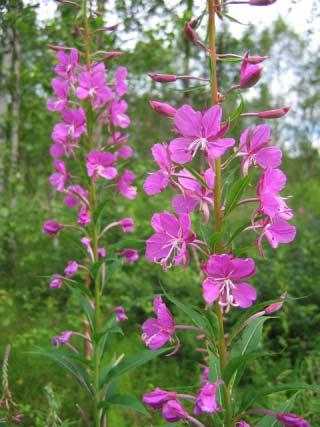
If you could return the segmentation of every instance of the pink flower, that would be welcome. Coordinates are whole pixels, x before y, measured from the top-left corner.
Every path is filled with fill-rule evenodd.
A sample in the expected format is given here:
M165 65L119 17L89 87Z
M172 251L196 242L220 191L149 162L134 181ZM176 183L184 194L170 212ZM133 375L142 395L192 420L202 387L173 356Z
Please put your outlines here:
M68 138L74 139L78 139L82 134L86 132L86 118L84 110L80 108L76 110L64 109L61 114L62 114L63 123L59 123L55 125L51 136L53 140L56 144L68 144Z
M245 89L249 88L253 86L260 80L263 70L263 68L259 65L258 64L250 65L248 60L249 54L247 53L244 58L241 69L240 74L240 83L239 85L241 89Z
M235 427L251 427L249 424L244 421L240 421L236 423Z
M113 165L116 159L114 154L108 152L98 151L93 151L88 154L87 159L87 164L86 162L88 176L94 178L92 179L97 180L99 176L109 180L113 179L117 174L117 169Z
M65 204L70 208L76 207L79 202L87 201L88 195L88 191L84 189L79 185L69 185L65 191L66 195L67 194L64 200Z
M209 368L205 366L203 367L203 371L199 378L201 380L199 381L206 382L208 380L209 372Z
M134 230L134 220L131 218L124 218L118 222L119 226L123 229L121 230L126 233L131 232Z
M136 179L136 175L132 172L130 170L126 170L121 176L117 184L117 187L120 193L125 197L130 200L132 200L136 198L137 192L136 187L130 184Z
M195 237L191 229L191 221L189 215L185 214L178 215L178 219L173 215L165 211L166 212L154 214L151 221L151 225L156 233L148 239L146 243L146 258L152 261L160 263L165 268L172 266L172 259L175 265L176 265L182 262L186 266L190 260L187 251L187 245L194 241Z
M146 344L151 350L155 350L160 348L164 346L171 338L175 331L175 326L172 314L167 307L160 296L156 296L153 302L154 310L156 314L157 318L150 318L145 321L142 326L142 332L143 330L142 338Z
M69 53L66 52L62 50L58 51L57 55L56 56L59 63L59 64L55 66L54 71L60 76L64 78L73 82L75 81L75 72L78 67L78 53L76 49L71 49Z
M102 247L97 249L99 250L97 251L98 253L99 258L104 258L106 255L106 249Z
M135 262L139 259L139 255L137 250L130 248L125 248L120 254L121 256L125 258L127 263L131 264Z
M310 425L307 421L301 418L294 414L290 413L277 413L275 416L278 421L284 424L285 427L309 427Z
M133 156L133 149L131 147L127 146L122 146L116 153L117 156L119 156L124 159L128 159Z
M148 393L143 394L143 403L149 406L154 410L156 410L161 409L164 404L168 401L171 400L175 400L177 396L177 393L175 392L166 391L159 388L157 388L153 391Z
M286 181L286 177L284 173L279 169L275 169L267 168L261 177L258 183L257 190L257 195L260 202L260 206L257 212L259 214L261 213L267 215L271 218L281 218L287 220L292 218L293 216L292 210L288 207L284 199L277 194L284 188Z
M167 422L172 423L176 422L180 420L187 419L189 418L189 415L185 410L183 406L179 401L175 400L169 400L163 405L162 412L164 418Z
M251 286L244 282L237 283L244 279L252 276L255 272L255 264L252 258L243 259L231 257L231 255L223 254L221 255L214 255L210 257L208 263L205 267L205 272L209 277L203 281L203 297L207 304L212 304L218 299L220 305L228 310L231 306L236 307L247 308L251 306L256 297L256 290Z
M188 105L184 105L177 110L175 117L175 127L177 132L183 136L176 138L170 142L169 148L172 160L177 163L182 164L190 162L199 150L204 151L205 155L208 155L210 159L215 159L221 157L228 148L234 145L235 141L231 138L221 138L228 130L229 126L228 124L221 129L222 111L220 105L215 105L205 112L194 111L192 107Z
M128 85L126 81L128 73L126 67L125 67L122 66L117 69L115 79L115 85L116 91L119 96L123 96L127 93L128 87Z
M68 277L73 277L76 273L78 271L79 267L78 263L75 261L69 261L67 266L64 271L64 274Z
M47 103L47 107L49 111L53 112L58 111L62 111L66 106L68 102L69 83L65 80L58 77L59 78L54 78L51 83L52 86L55 94L57 98L53 98L48 100Z
M64 284L63 280L62 280L61 276L57 275L53 275L49 284L50 287L53 288L59 288L63 286Z
M54 162L54 167L57 171L51 175L49 179L50 184L55 187L58 192L63 192L65 186L71 177L64 162L62 160L56 159Z
M125 310L122 306L118 306L113 310L116 314L116 321L119 322L123 321L128 320L128 317L126 315Z
M121 128L125 128L129 126L130 122L130 121L129 117L125 114L127 110L128 106L125 100L113 100L110 107L110 114L112 123L114 126L118 126Z
M64 331L58 336L56 336L52 337L51 341L53 346L58 346L62 344L67 344L73 334L73 331Z
M89 97L91 98L93 107L96 108L100 108L104 105L114 97L112 90L106 85L105 70L105 65L101 63L96 65L89 71L85 71L81 73L78 78L79 85L76 90L76 94L79 99L83 100Z
M108 143L114 147L123 145L124 144L128 141L129 137L129 135L127 134L123 135L118 131L117 131L109 138Z
M218 386L223 382L219 380L214 383L207 381L204 384L200 389L197 395L194 410L194 414L198 415L202 413L214 413L220 411L221 409L217 402L217 398L216 395Z
M243 174L246 175L251 165L258 165L264 169L269 168L277 168L281 163L282 153L279 147L266 147L270 141L270 127L267 125L260 125L253 128L248 128L242 133L240 141L240 151L238 155L243 156L242 166Z
M175 117L177 110L169 104L160 102L158 101L150 101L150 105L153 110L161 114L162 115L169 117Z
M185 213L187 214L191 212L199 205L200 210L202 211L206 222L207 222L210 216L210 208L213 203L213 192L215 175L211 168L208 168L202 176L208 187L207 188L200 184L188 170L182 169L179 174L178 180L184 194L175 196L172 203L173 210L179 214Z
M57 223L55 220L48 220L44 223L43 228L43 232L49 235L55 235L60 232L60 230L64 228L64 225L62 224Z
M167 144L155 144L151 150L154 160L160 168L157 172L150 173L146 179L143 186L145 192L150 196L152 196L164 190L168 185L171 177L174 171L174 167L170 159L169 149Z
M277 248L280 243L291 243L295 239L296 231L296 227L290 224L281 218L277 218L272 221L267 220L263 225L263 229L261 234L258 240L258 245L261 249L261 241L263 236L265 236L269 242L272 248Z
M86 207L82 206L79 213L77 222L80 226L85 227L91 222L91 217L90 213L87 209Z

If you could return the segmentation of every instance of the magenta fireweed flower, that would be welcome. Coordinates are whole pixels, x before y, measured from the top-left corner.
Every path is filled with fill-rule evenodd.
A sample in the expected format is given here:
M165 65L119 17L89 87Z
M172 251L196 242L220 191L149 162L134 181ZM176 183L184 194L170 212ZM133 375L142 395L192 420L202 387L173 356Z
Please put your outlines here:
M137 250L130 248L125 248L120 254L120 256L124 257L127 263L131 264L139 260L139 254Z
M189 415L185 410L183 406L179 401L175 400L170 400L165 403L164 404L162 408L162 414L164 418L167 422L172 423L176 422L180 420L188 419Z
M213 192L215 175L213 171L210 167L201 175L207 185L207 188L200 184L188 170L182 169L179 173L178 180L183 194L175 196L172 202L172 206L174 211L179 214L186 213L186 214L190 213L199 205L200 210L203 214L205 221L207 222L210 216L210 208L213 203Z
M161 296L155 296L153 303L154 310L157 318L150 318L145 321L142 326L142 332L143 330L142 338L148 347L152 350L156 350L164 346L171 338L175 331L175 326L172 314L171 313L164 302L162 300Z
M49 284L50 287L53 288L59 288L63 286L64 284L63 280L62 280L61 276L57 275L53 275Z
M56 159L54 162L54 167L56 171L56 172L51 175L49 179L50 184L55 187L58 192L63 192L64 190L65 185L67 184L71 177L70 173L69 173L65 164L62 160Z
M247 308L251 306L256 297L256 290L247 283L241 281L246 278L250 277L255 274L255 264L253 259L249 258L244 259L234 258L231 255L223 254L221 255L214 255L210 257L208 263L204 268L205 272L209 277L203 281L203 297L207 304L212 304L218 300L220 305L228 310L231 306L236 307Z
M162 407L167 401L171 400L175 400L177 396L177 392L172 392L160 389L161 388L157 388L153 391L148 393L143 394L143 403L147 405L154 410L158 410L162 408Z
M92 67L91 71L85 71L81 73L78 77L78 81L79 85L76 90L77 97L81 100L87 99L89 97L91 100L93 108L100 108L110 101L114 98L114 94L110 88L106 85L105 68L104 64L100 63Z
M189 105L184 105L178 109L174 119L175 128L181 137L176 138L170 142L169 148L172 160L178 164L182 164L190 162L200 149L211 159L215 159L221 157L228 148L234 145L235 141L233 138L221 138L228 131L229 125L221 126L222 114L222 110L220 106L216 105L204 112L196 111Z
M135 199L137 194L137 190L135 186L131 185L135 180L136 179L136 175L132 172L130 170L126 170L121 176L117 184L117 188L122 195L126 198L130 200L131 200Z
M73 331L64 331L58 336L56 336L52 337L51 341L53 346L58 346L62 344L63 345L68 343L70 339L73 334Z
M85 113L83 108L76 109L78 110L65 109L61 112L63 121L64 130L61 131L65 133L64 137L62 134L62 139L68 138L66 137L69 136L73 139L77 139L81 137L86 131L86 118Z
M78 61L78 53L76 49L72 48L68 54L66 51L61 50L57 52L56 58L57 58L59 64L55 66L54 71L60 76L69 81L74 82L75 80L75 72L77 69L79 64Z
M244 421L239 421L241 422L237 422L235 426L236 427L251 427L249 424Z
M66 196L64 199L65 204L70 208L72 208L76 207L79 203L83 203L84 201L88 204L88 191L84 189L79 185L69 185L65 190Z
M150 101L150 105L153 110L161 114L162 115L169 117L175 117L177 110L169 104L160 102L158 101Z
M121 227L123 232L128 233L133 232L135 224L133 219L131 218L122 218L118 223L120 227Z
M114 154L108 152L98 151L93 151L88 154L87 159L87 164L86 162L88 176L93 177L96 181L99 176L105 179L110 180L114 178L117 174L117 169L113 165L116 159Z
M257 190L257 195L260 202L260 206L257 212L259 214L263 214L268 215L271 219L276 218L281 218L287 220L291 219L293 216L292 210L288 207L283 197L279 196L278 193L284 188L286 181L286 177L284 173L279 169L275 169L267 168L261 177L258 183Z
M171 161L169 152L168 145L163 143L164 144L155 144L151 150L153 158L159 167L159 171L155 172L149 174L144 183L143 187L145 192L150 196L152 196L164 190L168 185L170 181L171 177L174 172L174 166Z
M122 66L117 69L115 77L115 87L116 91L119 96L123 96L127 93L128 87L127 81L126 81L128 73L126 67L125 67Z
M241 89L245 89L249 88L253 86L260 80L263 70L263 68L259 65L258 64L250 65L248 60L249 54L247 53L244 58L241 68L240 73L240 82L239 86Z
M91 222L91 215L89 211L88 211L86 207L82 206L80 209L77 222L80 226L85 227Z
M129 146L123 146L115 153L117 157L120 157L124 159L128 159L132 157L133 155L133 149Z
M276 248L282 243L291 243L295 239L296 231L296 227L290 224L282 218L277 218L272 221L268 220L262 223L262 232L258 240L258 246L262 253L261 245L261 241L264 236L266 237L268 241L272 248Z
M195 403L194 414L198 415L202 413L212 413L219 412L221 409L217 402L217 395L216 397L217 389L222 382L223 381L219 380L214 383L207 381L205 382L198 392Z
M284 424L285 427L310 427L310 425L306 420L301 418L294 414L290 413L277 413L275 416L278 421Z
M154 214L151 221L151 224L155 232L146 242L146 258L150 260L161 264L163 268L168 268L172 265L172 261L176 265L183 262L184 267L189 263L189 256L187 250L187 245L192 243L195 239L195 236L191 229L191 221L189 215L185 214L178 215L178 219L173 215L165 211L166 212Z
M68 277L73 277L76 273L78 271L79 267L78 263L75 261L69 261L67 266L64 271L64 274Z
M128 318L126 315L124 307L120 306L116 306L113 311L116 313L116 320L117 322L121 322L129 319Z
M61 231L64 227L64 225L62 224L57 223L55 220L48 220L44 223L43 228L43 232L49 235L55 235Z
M51 85L53 89L56 96L56 98L49 99L47 102L47 107L50 112L61 111L65 108L68 102L69 85L68 81L58 77L56 77L51 81Z
M248 171L252 164L257 165L264 169L268 168L277 168L281 163L282 153L279 147L267 147L270 141L270 134L271 128L267 125L260 125L253 128L246 129L242 134L240 140L240 150L238 154L239 156L243 156L242 165L243 174L247 175Z
M111 117L111 121L114 126L118 126L121 128L125 128L129 126L130 122L130 121L129 117L125 114L127 110L128 106L126 101L122 100L113 100L111 104L109 109L109 113Z

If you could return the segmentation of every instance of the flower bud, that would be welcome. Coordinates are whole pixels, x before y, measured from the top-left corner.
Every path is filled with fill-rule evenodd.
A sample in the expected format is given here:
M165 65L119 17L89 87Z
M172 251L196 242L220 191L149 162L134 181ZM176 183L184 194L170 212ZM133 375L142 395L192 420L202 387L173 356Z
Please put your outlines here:
M259 117L265 119L273 119L280 118L286 115L290 109L290 107L284 107L282 108L271 110L260 112L258 114Z
M122 227L122 231L126 233L131 232L134 230L134 220L131 218L123 218L123 219L119 221L119 225Z
M59 288L63 286L63 281L59 275L53 275L51 280L49 284L50 287L53 288Z
M159 409L168 401L176 398L177 395L176 392L171 392L163 390L159 388L156 388L153 392L145 393L143 396L143 403L149 406L153 409L155 410Z
M277 413L275 416L277 420L284 424L285 427L310 427L310 424L305 420L292 413Z
M248 53L247 53L244 58L241 69L240 74L240 83L239 85L241 89L246 89L251 87L255 85L260 79L262 74L263 69L260 65L254 64L256 65L249 65L248 58L249 57Z
M283 301L279 301L279 302L274 303L267 307L266 308L264 311L265 311L265 314L271 314L275 312L276 312L281 309L283 305ZM286 297L286 293L283 293L280 297L281 300L284 300Z
M177 80L177 76L175 75L169 74L165 74L149 73L148 76L153 80L160 83L165 83L172 82Z
M48 220L44 223L43 228L43 232L49 235L56 235L64 226L65 225L61 224L58 223L54 220Z
M244 421L240 421L236 423L235 427L250 427L250 425Z
M254 6L268 6L276 2L276 0L249 0L249 5Z
M156 101L150 101L150 105L153 110L165 116L171 117L175 117L177 110L169 104Z
M135 262L139 259L139 255L137 251L137 250L130 248L126 248L119 254L126 259L127 263L131 264Z
M122 306L118 306L117 308L116 306L114 310L113 310L116 314L116 321L119 322L123 321L128 320L128 317L126 315L125 310Z
M75 261L69 261L68 265L67 266L64 271L64 274L68 277L73 277L76 273L79 267L78 263Z
M164 419L170 423L176 422L180 420L187 419L189 418L189 414L185 411L183 406L179 401L175 400L170 400L164 404L163 407L162 412Z
M253 56L249 55L248 58L248 63L253 64L258 64L262 62L268 58L267 56L259 56L257 55Z
M198 43L200 41L199 38L193 29L190 22L187 22L185 25L184 29L184 33L187 38L194 43ZM193 25L193 20L192 23Z
M106 256L106 252L105 248L101 247L100 249L99 247L97 251L99 258L104 258Z

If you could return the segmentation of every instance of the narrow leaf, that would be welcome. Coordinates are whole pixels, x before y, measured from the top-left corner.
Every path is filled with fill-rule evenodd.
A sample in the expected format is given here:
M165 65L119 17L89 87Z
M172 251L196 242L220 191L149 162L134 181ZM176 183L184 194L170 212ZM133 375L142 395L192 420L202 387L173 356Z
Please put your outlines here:
M150 415L142 403L135 397L130 395L125 395L116 394L109 396L106 401L101 403L99 406L104 407L112 406L116 406L129 409L132 409L146 416L146 417L150 417Z
M231 186L226 203L224 214L225 217L230 214L235 207L237 203L240 199L241 198L244 191L250 182L251 178L250 174L242 178L236 180Z

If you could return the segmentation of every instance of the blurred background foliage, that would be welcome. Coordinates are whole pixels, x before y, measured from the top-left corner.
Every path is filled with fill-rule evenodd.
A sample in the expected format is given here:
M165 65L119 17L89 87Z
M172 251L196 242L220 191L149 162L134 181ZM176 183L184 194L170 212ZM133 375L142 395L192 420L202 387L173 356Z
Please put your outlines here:
M73 7L57 4L56 11L50 19L39 20L39 7L44 5L35 1L10 0L1 2L1 62L0 193L0 275L1 355L7 342L13 346L9 369L11 389L25 416L22 425L33 426L80 425L76 402L86 409L86 402L72 379L51 363L27 354L36 347L49 345L51 336L62 330L80 328L82 322L79 307L64 288L59 291L49 290L46 276L63 270L68 259L76 259L80 256L71 239L64 234L50 241L41 233L41 225L46 218L57 217L63 222L73 217L62 207L61 199L47 184L53 163L48 153L51 129L58 117L46 111L46 99L51 96L50 82L53 77L54 53L47 48L48 44L82 47ZM267 250L267 259L258 259L258 273L253 281L258 289L260 300L274 298L285 291L294 298L278 314L277 319L269 322L265 332L265 346L276 355L252 363L245 380L248 385L262 386L282 381L320 383L320 268L319 257L320 235L320 176L319 141L320 92L319 47L310 43L312 31L301 35L284 20L280 18L262 30L252 25L244 28L241 37L233 37L233 24L225 21L219 27L218 52L263 54L269 56L261 83L246 96L246 111L259 111L287 104L287 98L294 101L294 107L287 118L282 122L273 121L273 142L281 146L285 153L283 168L288 176L287 194L292 196L289 202L296 212L297 238L293 244L281 246L277 251ZM200 3L192 0L173 2L162 0L97 0L97 8L121 24L117 31L97 36L97 45L108 50L124 49L126 53L120 58L112 60L109 66L126 65L129 70L129 112L133 122L130 128L131 143L135 150L133 167L138 177L139 194L134 204L112 199L105 215L109 218L132 216L136 219L136 239L146 239L151 233L149 222L153 213L170 207L169 193L148 199L141 188L147 172L153 170L150 148L153 144L170 139L170 123L149 109L148 100L157 99L177 106L190 101L200 108L209 102L205 90L187 82L171 86L155 84L145 76L149 72L208 75L207 61L203 53L182 37L183 25ZM164 287L183 300L201 304L200 282L194 265L182 273L179 268L164 273L159 267L144 260L142 246L140 262L112 274L108 296L105 300L106 311L119 304L126 306L130 320L125 326L126 336L112 344L110 351L130 353L141 347L139 326L151 310L151 297ZM163 358L122 379L122 390L138 396L156 386L165 388L179 386L190 387L201 372L195 362L194 344L187 334L181 350L174 358ZM320 425L320 396L302 392L297 399L297 411L310 419L312 426ZM123 413L113 410L109 425L119 427L148 425L157 426L157 416L150 422L133 413ZM222 92L236 82L239 70L238 64L219 63L220 88ZM245 125L256 123L252 118L236 125L234 132L238 136ZM234 216L234 224L243 222L246 214ZM62 422L58 421L52 413L57 413ZM114 235L115 243L122 237Z

